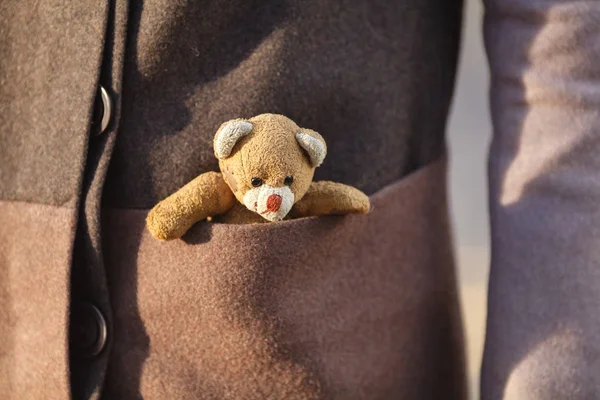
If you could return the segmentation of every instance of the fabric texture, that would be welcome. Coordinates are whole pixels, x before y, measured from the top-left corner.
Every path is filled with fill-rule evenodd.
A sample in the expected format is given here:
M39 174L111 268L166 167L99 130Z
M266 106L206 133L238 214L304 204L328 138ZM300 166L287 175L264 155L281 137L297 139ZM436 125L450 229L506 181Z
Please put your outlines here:
M327 180L352 185L369 194L438 158L444 151L444 131L456 70L462 2L458 0L354 0L338 3L319 0L221 0L199 1L176 0L144 2L136 0L131 2L130 34L124 69L123 115L105 190L107 206L123 208L150 208L202 173L219 170L211 145L214 134L221 123L236 118L247 118L267 112L286 115L301 126L311 128L323 135L329 147L329 156L316 173L315 180Z
M363 216L317 217L268 224L236 225L204 222L196 225L180 240L160 243L145 230L145 211L108 209L105 213L106 249L108 277L114 314L114 342L104 394L105 398L188 399L465 399L465 384L462 336L447 214L444 160L427 167L373 195L374 212Z
M59 0L41 2L14 0L7 0L0 3L0 135L0 199L26 201L57 205L66 204L72 207L78 203L88 140L89 130L104 42L107 2L66 2Z
M66 399L70 396L67 339L69 299L68 274L75 232L76 209L18 202L0 201L0 280L0 399Z
M482 399L557 400L600 399L600 319L598 312L600 301L600 141L600 1L499 1L489 0L486 12L486 44L492 72L492 109L495 129L490 162L492 230L492 263L489 292L489 310L482 378Z
M211 383L186 379L209 370L214 357L189 362L167 342L178 342L150 322L155 314L166 323L159 304L167 287L171 297L165 304L190 304L196 291L181 292L170 280L151 282L153 276L176 266L171 278L207 285L184 268L207 256L189 249L208 249L224 258L224 243L196 244L179 252L161 253L160 243L149 243L142 222L147 209L198 175L218 169L211 143L218 124L232 118L276 111L324 134L331 155L318 170L317 178L354 185L371 194L438 159L444 150L444 127L453 85L460 28L461 2L444 0L370 1L327 2L315 1L170 1L115 0L104 2L8 0L0 3L0 199L12 201L1 220L0 269L0 341L0 398L112 399L111 392L128 399L143 393L191 393L204 384L203 396L220 395L228 383L210 372ZM337 329L336 310L327 310L329 328L314 329L321 338L283 333L291 348L269 329L287 316L251 302L248 317L263 316L256 323L257 337L268 340L252 362L259 366L269 356L274 368L232 383L230 398L241 392L255 397L265 386L265 376L303 378L301 385L281 379L272 397L298 387L298 396L342 397L356 391L347 382L362 381L357 396L386 398L406 389L409 397L444 389L460 398L463 382L459 328L445 329L455 325L454 280L429 274L422 285L443 294L424 299L411 292L414 308L406 320L387 318L397 331L417 318L415 335L386 360L389 369L373 368L362 373L376 373L380 388L370 385L371 377L355 371L357 353L370 344L393 343L380 332L373 332L374 341L354 339L331 359L324 353L327 329ZM82 301L94 303L108 324L108 344L98 356L85 359L69 341L69 328L78 324L68 310ZM289 255L282 253L288 238L302 239L285 228L277 239L267 227L254 239L239 227L228 230L219 225L222 239L243 238L256 250L261 237L278 245L264 255L236 253L232 266L247 262L251 269L247 278L260 283L259 264L271 271ZM365 243L382 243L372 259L356 258L366 265L400 257L385 235L408 227L391 225L392 206L381 210ZM338 235L338 228L320 221L347 221L338 217L298 222L305 235L319 229L311 245L316 249L311 264L329 266L332 281L352 272L330 259L332 253L316 241L329 228ZM210 354L206 346L228 344L209 337L194 313L181 313L206 341L192 341L188 329L176 324L170 333L182 332L188 354ZM106 88L114 106L108 131L94 137L94 104L99 84ZM414 257L433 269L451 270L451 252L434 260L425 246ZM233 315L242 315L243 299L256 299L243 291L239 297L218 298L202 307L231 304ZM115 230L101 221L102 204L133 224ZM432 376L408 367L396 376L396 363L404 366L402 351L410 361L434 367ZM352 237L362 223L353 222L343 230L346 247L362 248ZM356 295L338 280L335 308ZM222 257L212 279L237 278ZM365 323L380 327L357 297L353 310L363 310ZM378 305L378 299L373 281L364 295ZM385 299L392 299L401 286L385 286ZM445 224L430 214L420 215L428 225ZM395 379L401 375L412 383L396 387ZM229 330L231 341L248 331ZM138 289L145 294L139 304L134 300ZM149 334L139 331L142 315ZM294 287L294 281L283 280L280 287ZM373 278L395 276L384 270ZM154 351L154 345L163 342L165 351ZM318 296L331 296L321 285ZM172 379L159 379L164 368ZM145 348L154 352L144 363ZM441 342L438 352L427 345ZM221 314L208 314L218 324ZM238 350L245 355L250 348L244 345ZM137 254L140 239L145 252ZM375 353L386 355L383 345ZM177 307L167 312L179 316ZM237 317L245 324L255 321ZM104 250L118 248L122 254ZM353 332L354 326L338 330Z
M104 378L111 344L110 335L112 324L111 311L102 250L102 238L103 234L100 221L100 210L105 179L113 149L122 111L120 102L124 77L123 70L129 6L127 0L112 0L106 12L106 27L102 65L96 76L100 83L108 90L112 103L111 120L107 130L97 137L94 125L89 126L88 132L89 138L82 185L78 201L79 214L70 275L70 293L71 307L76 307L81 302L91 302L100 310L107 322L109 339L104 351L96 357L90 358L80 352L77 348L70 345L69 352L71 395L73 399L98 399ZM81 322L70 317L69 323L70 327L80 326Z

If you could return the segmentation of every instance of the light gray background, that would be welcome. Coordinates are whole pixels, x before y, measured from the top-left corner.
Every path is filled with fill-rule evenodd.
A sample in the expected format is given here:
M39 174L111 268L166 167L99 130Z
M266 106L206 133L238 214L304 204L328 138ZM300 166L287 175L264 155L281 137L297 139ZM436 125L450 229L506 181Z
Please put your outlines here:
M466 0L465 8L461 54L458 77L448 131L448 142L450 154L450 180L451 208L454 225L454 236L461 293L461 298L467 345L471 399L478 399L478 383L485 326L487 281L489 268L489 236L487 194L487 159L491 130L488 96L489 77L483 45L482 28L482 19L483 13L482 0Z

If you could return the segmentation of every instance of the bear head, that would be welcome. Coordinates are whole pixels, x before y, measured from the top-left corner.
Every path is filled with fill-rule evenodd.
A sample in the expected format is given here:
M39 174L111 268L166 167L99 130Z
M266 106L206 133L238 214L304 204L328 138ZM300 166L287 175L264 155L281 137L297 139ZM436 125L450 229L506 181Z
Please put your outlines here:
M237 199L251 211L255 212L270 221L282 220L292 208L293 204L299 201L308 190L313 179L315 169L323 162L327 152L326 142L317 132L302 128L285 116L274 114L262 114L247 120L237 119L226 122L218 129L214 139L214 149L224 179Z

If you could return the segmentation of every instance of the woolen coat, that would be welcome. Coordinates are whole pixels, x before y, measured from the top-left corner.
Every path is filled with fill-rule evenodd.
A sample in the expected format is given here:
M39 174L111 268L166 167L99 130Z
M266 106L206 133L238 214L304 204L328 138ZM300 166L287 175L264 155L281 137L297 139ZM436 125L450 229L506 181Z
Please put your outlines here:
M460 0L250 0L115 0L111 1L3 0L0 5L0 399L465 399L464 351L447 204L445 130L458 57L462 5ZM492 75L492 105L495 133L490 160L493 257L482 399L590 399L600 395L598 373L600 211L598 139L599 117L600 3L591 1L489 0L486 5L486 42ZM267 112L283 114L325 136L330 153L315 177L354 185L369 194L375 209L365 216L327 216L256 225L198 223L180 240L164 243L151 238L143 223L149 208L201 173L218 169L211 140L221 122Z

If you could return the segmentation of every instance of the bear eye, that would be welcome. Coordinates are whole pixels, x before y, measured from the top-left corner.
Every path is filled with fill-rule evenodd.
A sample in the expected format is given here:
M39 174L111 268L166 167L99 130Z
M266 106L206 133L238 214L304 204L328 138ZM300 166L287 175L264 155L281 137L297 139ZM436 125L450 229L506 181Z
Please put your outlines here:
M284 180L284 185L289 186L293 183L293 177L291 176L286 176Z
M251 179L251 182L252 186L257 187L261 186L263 183L262 179L260 178L255 177Z

